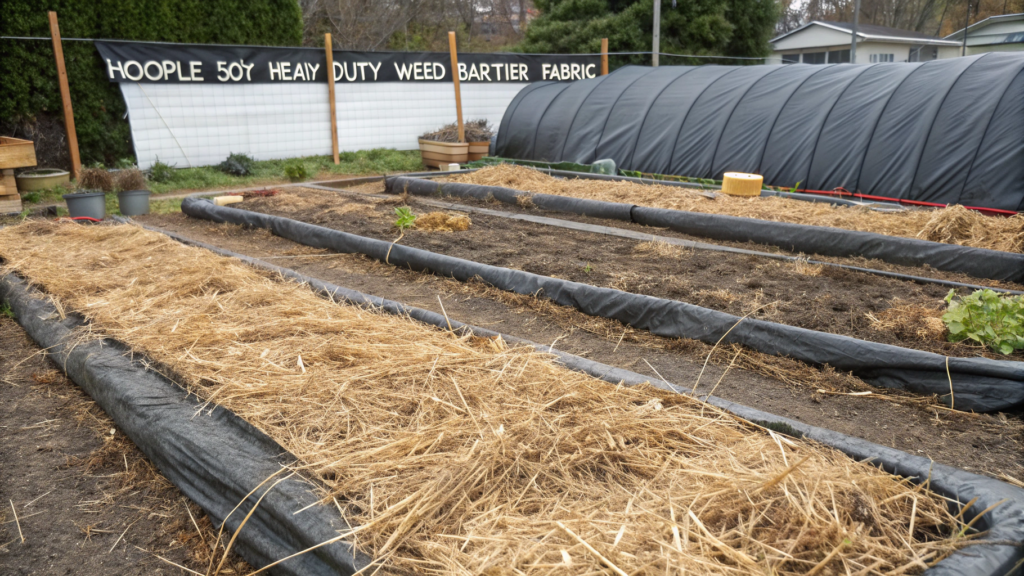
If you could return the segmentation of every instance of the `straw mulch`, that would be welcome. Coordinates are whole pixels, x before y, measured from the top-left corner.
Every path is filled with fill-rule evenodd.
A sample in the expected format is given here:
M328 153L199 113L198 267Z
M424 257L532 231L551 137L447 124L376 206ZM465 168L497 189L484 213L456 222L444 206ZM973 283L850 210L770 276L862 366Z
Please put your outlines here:
M836 207L823 203L816 203L773 197L742 198L721 194L711 199L683 188L660 185L555 178L526 167L507 165L498 165L467 174L451 176L449 181L508 187L531 192L636 204L646 206L848 229L1012 252L1024 252L1024 214L1008 218L986 216L958 205L936 210L911 210L895 213L884 213L858 207Z
M438 574L744 574L917 573L969 539L955 536L961 528L938 496L827 448L774 434L689 398L651 388L614 386L554 364L549 355L487 339L457 336L401 318L325 301L302 286L269 277L236 262L135 227L29 223L0 230L0 257L68 309L87 315L92 333L114 337L147 356L201 397L231 409L297 455L304 473L320 483L356 529L349 537L391 572Z
M431 212L417 217L414 224L415 228L419 230L445 232L465 231L469 229L471 225L471 220L468 216L461 214L448 214L441 212Z

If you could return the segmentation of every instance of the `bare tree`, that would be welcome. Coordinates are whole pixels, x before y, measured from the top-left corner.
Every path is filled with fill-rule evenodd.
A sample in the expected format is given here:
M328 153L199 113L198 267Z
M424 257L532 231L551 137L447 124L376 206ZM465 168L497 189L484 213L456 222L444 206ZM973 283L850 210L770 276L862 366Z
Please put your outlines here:
M300 0L304 21L305 44L317 44L324 33L331 32L333 45L339 49L372 51L384 49L395 33L400 31L423 14L437 13L437 7L443 7L444 0Z

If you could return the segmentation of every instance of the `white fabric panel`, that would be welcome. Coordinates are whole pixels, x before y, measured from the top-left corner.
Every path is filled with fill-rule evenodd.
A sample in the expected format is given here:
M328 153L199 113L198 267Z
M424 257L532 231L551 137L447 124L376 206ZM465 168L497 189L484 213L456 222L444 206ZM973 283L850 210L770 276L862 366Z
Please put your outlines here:
M244 153L260 160L331 154L327 86L322 84L245 84L241 85L120 83L127 104L135 150L140 168L147 169L158 160L176 167L217 165L231 153ZM336 87L336 103L340 149L344 152L375 148L416 149L418 135L455 121L454 87L448 83L392 83L339 83ZM509 103L525 84L521 83L462 84L463 115L466 121L486 117L496 128Z

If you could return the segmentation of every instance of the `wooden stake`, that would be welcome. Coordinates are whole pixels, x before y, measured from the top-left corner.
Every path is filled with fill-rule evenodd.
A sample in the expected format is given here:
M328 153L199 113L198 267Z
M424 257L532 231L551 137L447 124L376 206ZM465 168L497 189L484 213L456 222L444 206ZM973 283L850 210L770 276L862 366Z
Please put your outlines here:
M332 39L330 33L325 33L325 43L326 59L328 78L331 131L333 160L336 165L340 164L336 112L335 83L333 60Z
M455 32L449 31L449 43L451 59L451 65L455 95L457 118L457 122L459 142L465 142L465 134L463 121L458 63Z
M608 38L602 38L601 43L601 76L609 74L608 53Z
M81 169L81 164L69 87L62 47L61 37L58 24L57 13L49 10L48 14L54 53L57 68L59 83L63 106L63 111L73 178L78 179Z

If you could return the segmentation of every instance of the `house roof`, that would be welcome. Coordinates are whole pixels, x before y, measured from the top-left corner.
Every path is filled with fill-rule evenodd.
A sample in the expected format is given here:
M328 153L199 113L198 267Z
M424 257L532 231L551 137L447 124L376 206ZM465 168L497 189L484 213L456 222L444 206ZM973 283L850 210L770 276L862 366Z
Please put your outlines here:
M991 24L1020 20L1024 20L1024 13L1019 13L1015 14L1010 14L988 17L967 27L968 38L974 32ZM964 29L961 29L945 37L948 40L962 40Z
M882 26L867 24L857 24L857 35L858 39L874 41L884 41L921 44L956 45L954 41L946 40L918 32L891 28ZM796 29L769 40L773 43L782 39L798 33L812 26L821 26L842 32L851 33L854 25L846 22L812 21Z

